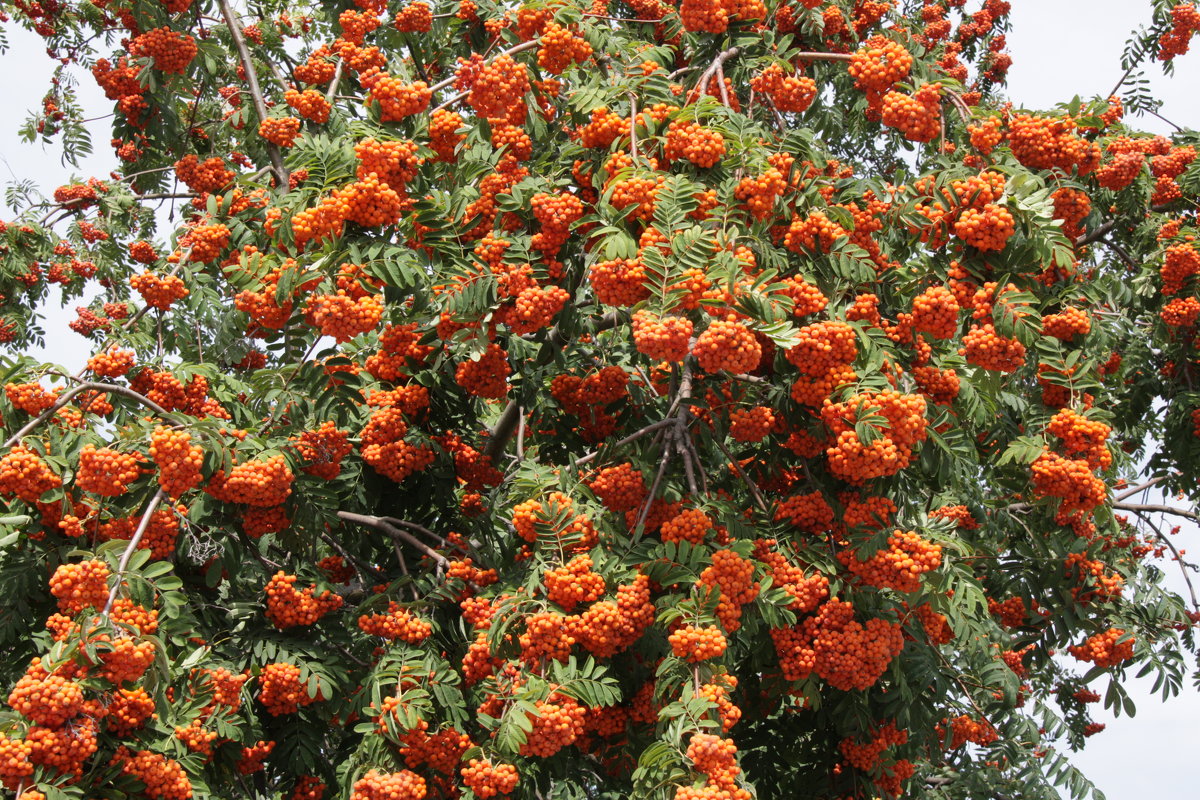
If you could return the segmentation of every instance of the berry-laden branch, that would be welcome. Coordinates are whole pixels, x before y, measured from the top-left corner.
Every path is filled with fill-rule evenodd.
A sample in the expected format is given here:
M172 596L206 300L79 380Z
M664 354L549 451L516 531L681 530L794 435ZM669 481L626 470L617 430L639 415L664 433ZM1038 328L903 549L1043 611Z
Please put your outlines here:
M1174 560L1179 566L1181 574L1189 593L1193 608L1200 613L1200 601L1192 582L1188 564L1183 561L1182 555L1171 540L1167 537L1155 523L1147 512L1139 510L1132 510L1136 515L1151 528L1158 540L1171 551Z

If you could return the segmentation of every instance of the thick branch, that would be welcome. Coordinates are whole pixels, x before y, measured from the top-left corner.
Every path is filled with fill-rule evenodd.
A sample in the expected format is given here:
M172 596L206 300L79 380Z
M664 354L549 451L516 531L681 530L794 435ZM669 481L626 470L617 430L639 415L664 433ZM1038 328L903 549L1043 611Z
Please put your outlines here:
M165 497L165 494L160 488L150 500L143 511L139 524L122 555L118 564L113 586L110 590L102 615L107 617L114 604L122 582L122 577L134 552L138 547L148 527L154 511L159 504Z
M1145 490L1167 479L1167 476L1159 476L1124 491L1114 497L1114 502L1119 502L1127 498Z
M402 540L432 559L440 566L447 565L447 558L430 548L410 533L397 527L386 519L375 516L358 514L344 511L340 511L336 513L340 519L376 529L384 532L395 539Z
M229 0L218 0L219 5L245 73L256 112L261 122L267 119L267 110L265 102L252 61L251 55L244 39L241 26L230 5ZM277 184L280 188L285 188L289 182L279 148L273 143L267 142L267 150L276 174Z
M1115 503L1112 506L1113 510L1121 510L1135 512L1142 512L1171 514L1179 516L1196 522L1200 522L1200 514L1171 506L1155 504L1137 504Z
M168 411L134 390L119 385L94 382L85 382L66 390L52 406L27 423L4 443L3 448L7 449L17 443L25 436L55 415L61 409L70 403L75 396L87 391L101 391L121 395L137 401L159 414L165 416L169 415Z

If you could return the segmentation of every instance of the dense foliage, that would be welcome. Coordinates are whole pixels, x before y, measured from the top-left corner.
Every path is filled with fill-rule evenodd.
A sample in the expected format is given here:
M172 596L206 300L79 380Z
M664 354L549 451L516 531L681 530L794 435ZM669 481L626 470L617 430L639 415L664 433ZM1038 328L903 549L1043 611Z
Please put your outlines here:
M1025 111L1005 100L1007 1L875 0L599 0L230 4L230 0L3 0L1 20L35 30L61 65L26 131L78 158L109 123L118 170L56 188L9 187L15 217L0 224L3 445L0 449L0 784L20 798L539 798L1038 798L1094 791L1062 755L1099 730L1088 704L1133 713L1122 681L1147 672L1171 698L1195 668L1197 603L1163 588L1165 570L1190 572L1170 537L1200 497L1200 251L1196 246L1200 135L1141 135L1125 118L1158 109L1142 75L1184 53L1200 22L1194 5L1162 3L1113 64L1126 73L1111 94ZM84 123L74 81L95 81L114 105L111 120ZM59 292L79 311L69 330L43 330L38 308ZM42 340L63 353L88 348L80 373L22 355Z

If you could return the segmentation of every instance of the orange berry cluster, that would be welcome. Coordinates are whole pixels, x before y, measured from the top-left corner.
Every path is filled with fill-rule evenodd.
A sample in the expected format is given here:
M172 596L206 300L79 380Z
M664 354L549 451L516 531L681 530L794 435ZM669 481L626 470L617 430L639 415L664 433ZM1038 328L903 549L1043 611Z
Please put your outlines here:
M748 800L751 796L748 791L738 788L736 784L741 771L737 763L737 749L734 742L709 733L692 733L686 753L696 770L707 776L708 785L699 790L686 787L678 788L674 800L699 800L703 798L725 798L729 800Z
M291 148L299 134L301 123L300 118L288 116L285 117L269 117L261 121L257 129L258 135L267 141L284 148Z
M869 585L909 593L920 591L922 575L939 567L941 563L941 547L924 539L915 533L896 530L889 536L886 546L862 561L854 550L844 550L838 554L839 561L853 574Z
M368 91L368 101L379 105L381 122L397 122L427 110L433 93L424 81L408 83L375 69L363 73L360 77L360 82Z
M751 88L760 93L767 95L775 108L781 112L790 112L799 113L807 110L815 99L817 94L817 85L811 77L800 75L785 75L781 66L773 63L751 79Z
M45 411L56 403L58 392L46 392L37 382L20 384L9 383L5 385L5 395L9 402L14 407L28 414L35 416Z
M377 636L393 641L401 640L411 644L419 644L432 635L433 629L429 623L417 617L397 603L391 601L386 614L373 614L360 616L357 623L360 629L370 635Z
M650 581L645 575L638 575L632 583L618 586L616 601L601 601L592 605L582 614L570 620L572 634L583 647L598 658L609 658L633 645L655 620L655 607L650 598Z
M134 276L130 280L131 287L140 294L148 306L163 311L169 310L175 301L182 299L190 293L180 278L174 275L168 275L161 278L148 271Z
M1193 326L1200 317L1200 301L1193 297L1186 298L1174 298L1164 306L1160 313L1160 317L1167 326L1184 328Z
M1065 450L1071 454L1082 454L1093 469L1106 469L1111 463L1111 456L1105 444L1112 428L1104 423L1084 417L1069 409L1061 409L1051 420L1047 428L1048 432L1062 439Z
M523 124L526 114L525 97L531 89L526 66L506 54L501 54L489 62L480 65L467 62L458 71L461 84L456 83L456 88L469 91L466 101L481 118L503 118L515 125Z
M582 36L553 22L548 22L540 38L537 59L540 68L554 75L561 74L573 64L585 62L592 54L592 48Z
M506 351L494 342L489 344L482 356L477 360L462 361L457 367L455 373L455 382L470 394L487 399L501 399L509 392L507 380L512 371Z
M265 460L253 460L233 467L227 477L222 469L214 474L206 491L221 502L236 503L259 507L280 506L291 494L294 475L283 456L273 456Z
M579 555L561 567L544 572L543 577L547 598L570 613L580 603L590 603L599 599L605 592L605 583L604 578L592 571L593 561L588 555Z
M404 421L402 409L387 407L374 412L360 434L360 444L363 460L381 474L398 483L413 473L431 464L435 455L429 446L410 444L403 439L408 431L408 424Z
M588 484L589 488L609 511L616 513L623 513L640 507L644 501L647 493L644 477L641 471L634 469L631 463L626 462L619 465L603 468L597 474Z
M391 773L381 773L373 768L353 784L349 800L424 800L427 795L427 785L425 779L407 769Z
M758 595L760 586L753 578L755 567L753 562L742 557L732 550L716 550L712 556L712 563L702 571L697 584L719 591L716 614L727 632L733 632L739 628L742 606L754 600Z
M572 698L555 692L547 700L534 702L538 713L531 718L532 728L527 734L525 742L518 751L521 756L550 757L563 748L575 743L584 732L584 725L587 709Z
M223 159L215 156L201 162L196 154L188 154L174 163L175 175L194 192L205 193L217 192L229 185L235 179L235 173L227 168ZM135 260L145 263L153 263L157 256L153 256L146 262L132 251L136 245L150 246L143 241L131 246L131 254Z
M218 223L209 225L201 225L194 228L179 240L180 246L191 250L190 261L198 263L212 263L229 244L231 239L231 231L227 226Z
M829 253L836 240L850 235L847 230L831 220L822 211L813 211L805 217L794 216L787 230L784 240L785 247L794 252L803 254L807 251L811 253Z
M1063 221L1062 229L1065 236L1073 240L1079 238L1083 232L1081 225L1083 221L1091 212L1091 200L1085 192L1068 187L1061 187L1051 195L1054 205L1054 217Z
M122 350L115 346L111 346L108 351L98 353L87 360L86 368L99 378L115 378L124 375L135 365L135 353L131 350Z
M1163 61L1170 61L1176 56L1185 54L1189 51L1191 37L1200 31L1200 15L1194 3L1176 3L1171 9L1171 28L1162 35L1159 41L1159 48L1155 57Z
M996 332L993 323L973 325L963 339L963 346L958 353L965 356L968 362L987 370L1008 373L1012 373L1024 365L1026 348L1018 339L1001 336Z
M106 721L106 729L118 736L126 736L131 732L142 727L154 715L155 707L153 699L142 687L131 689L120 689L115 692L107 710Z
M699 509L684 509L674 516L663 522L660 527L660 535L663 541L668 542L688 541L693 544L700 544L709 531L715 529L715 524L709 516Z
M776 629L787 633L772 633L786 679L797 681L813 671L835 688L847 691L867 689L875 683L903 648L903 635L899 624L879 618L870 619L865 626L855 620L853 606L834 597L821 606L817 614L794 628Z
M315 430L302 432L300 436L292 440L300 456L309 463L303 468L305 472L327 480L335 479L340 473L340 462L352 451L353 446L348 439L349 432L338 430L334 421L327 421Z
M809 533L822 533L830 531L833 527L834 517L833 509L825 499L821 491L817 490L811 493L792 496L780 502L773 517L778 521L786 521L796 527Z
M774 585L781 587L793 598L790 608L800 613L812 611L828 596L829 582L825 576L815 572L807 577L801 568L789 562L783 554L771 549L777 543L773 539L760 539L755 541L754 558L763 564Z
M307 626L315 624L318 620L327 614L341 608L343 601L341 597L327 590L315 596L316 587L312 586L298 591L295 587L298 577L278 571L265 586L266 602L266 615L275 627L281 630L296 626Z
M133 777L144 785L143 793L148 797L158 800L189 800L192 796L192 787L186 773L179 763L162 755L146 750L140 750L133 754L123 745L115 752L111 764L120 765L122 773Z
M952 292L943 286L933 286L914 298L912 310L912 325L914 330L925 333L936 339L952 338L958 330L958 315L960 311L960 305Z
M682 626L669 635L668 640L674 655L691 663L695 663L721 657L726 651L727 641L720 629L715 624L703 627Z
M305 321L319 329L322 335L332 337L339 343L343 343L359 335L374 330L381 320L384 308L382 295L367 295L354 300L344 290L340 290L334 295L323 294L310 296L305 309Z
M719 132L694 122L673 121L668 125L664 155L668 160L685 159L699 167L708 168L719 162L726 152L724 138Z
M266 711L273 716L296 713L301 706L306 706L318 699L309 696L307 689L300 681L300 667L286 663L272 663L264 666L258 677L259 692L258 699Z
M590 269L589 280L597 301L604 304L620 307L632 306L649 297L649 289L644 285L646 277L644 269L640 261L635 259L616 259L616 260L596 262Z
M835 444L826 450L830 472L851 484L860 484L869 479L891 475L908 466L913 456L913 447L927 438L924 398L888 390L883 392L869 392L856 395L841 403L826 402L821 413L822 419L835 437ZM861 441L856 431L856 424L863 416L884 418L879 422L869 422L879 435L869 445Z
M730 415L729 435L735 440L748 443L758 442L765 438L775 426L778 420L774 411L766 406L754 406L748 409L736 409Z
M621 117L605 107L597 107L590 112L590 121L578 129L578 133L581 145L586 148L608 150L616 140L629 136L630 130L630 120Z
M1091 465L1084 459L1069 459L1048 451L1041 454L1031 465L1033 492L1038 497L1055 497L1061 499L1060 514L1068 514L1075 511L1088 512L1105 502L1107 494L1105 483L1093 474Z
M433 21L432 9L428 3L419 0L405 6L396 13L393 22L394 27L400 32L411 33L423 33L431 30Z
M889 91L882 97L881 120L884 125L898 129L909 141L928 142L937 137L941 128L941 104L940 99L941 83L923 84L911 95L895 91Z
M83 490L107 497L115 497L125 494L128 490L128 486L139 478L144 470L140 467L141 456L131 453L120 453L109 448L97 448L91 444L86 444L80 451L79 462L75 480L77 485Z
M103 561L93 559L75 564L63 564L56 569L50 580L51 594L57 599L59 612L72 616L88 608L100 609L105 606L109 592L107 583L111 573Z
M1007 208L990 202L981 208L968 208L963 210L955 223L954 230L955 234L966 243L982 251L996 251L1003 250L1007 242L1015 232L1015 220Z
M869 103L876 104L893 85L908 76L913 64L913 57L903 46L880 35L875 35L864 41L858 50L853 53L847 69L848 74L855 79L855 86L867 93Z
M735 189L735 197L754 219L762 221L771 216L776 198L782 196L788 186L783 174L778 169L772 168L765 171L762 175L742 178Z
M183 74L198 52L198 48L192 36L174 31L166 27L160 27L137 36L129 43L128 50L130 55L136 58L152 58L155 68L170 74Z
M62 486L62 479L52 471L36 452L22 445L16 445L0 459L0 495L8 497L15 496L29 503L36 503L44 493Z
M1091 173L1099 163L1101 156L1099 146L1076 135L1076 123L1071 118L1054 118L1017 114L1010 120L1007 138L1014 157L1024 166L1031 169L1060 170L1069 173L1076 170L1080 176Z
M536 543L539 537L539 526L556 538L559 546L575 551L587 551L596 544L598 534L590 518L583 514L572 515L573 503L571 498L559 492L551 492L545 503L534 499L525 501L514 507L512 522L518 535L528 543ZM563 520L563 525L555 530L552 525Z
M35 658L24 674L15 684L7 699L7 703L14 711L38 725L48 728L57 728L82 712L85 704L83 692L78 684L59 675L48 675L41 666L40 659Z
M294 90L285 91L284 98L287 105L295 110L302 118L318 124L327 122L332 107L320 91L313 89L307 89L302 92Z
M1086 311L1076 307L1067 307L1061 312L1044 316L1042 334L1068 342L1076 336L1085 336L1091 329L1091 321Z
M1160 274L1163 280L1162 293L1168 296L1179 293L1184 287L1189 278L1200 273L1200 252L1190 243L1179 243L1166 248L1163 264L1160 268Z
M1126 633L1123 629L1111 628L1107 631L1090 636L1083 645L1073 646L1068 648L1071 655L1080 660L1094 663L1098 667L1114 667L1133 658L1133 650L1136 640L1132 637L1126 637Z
M516 767L509 764L494 764L488 759L472 758L460 771L463 782L476 796L483 799L509 794L516 788L519 777Z
M191 436L185 431L177 430L157 425L151 436L149 455L159 469L158 481L161 487L171 498L177 498L203 481L201 469L203 462L203 450L199 447L191 444Z
M725 370L733 374L743 374L755 370L762 358L762 348L752 332L732 317L725 320L714 320L697 338L692 350L700 368L706 372L713 373Z

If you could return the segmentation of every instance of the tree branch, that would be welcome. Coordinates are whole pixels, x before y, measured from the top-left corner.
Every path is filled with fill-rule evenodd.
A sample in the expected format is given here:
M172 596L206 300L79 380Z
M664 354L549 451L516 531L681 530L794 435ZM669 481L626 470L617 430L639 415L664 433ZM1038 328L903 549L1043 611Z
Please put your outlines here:
M2 445L6 449L17 443L25 436L52 417L78 394L88 391L101 391L121 395L137 401L159 414L168 417L170 412L134 390L119 385L95 382L84 382L64 391L54 404L22 427Z
M233 11L228 0L218 0L222 15L229 29L234 46L237 50L250 91L256 112L261 122L267 119L267 110L263 94L252 62L252 58L242 33L241 25ZM288 178L280 150L274 143L266 142L266 147L276 175L277 185L281 189L287 186Z
M1196 522L1200 522L1200 514L1171 506L1167 505L1151 504L1137 504L1115 503L1112 506L1113 510L1121 510L1135 512L1154 512L1177 515Z
M164 491L160 489L153 496L144 509L138 526L130 540L119 561L113 586L110 591L102 613L104 617L108 616L114 604L122 582L122 577L134 552L140 543L149 525L154 510L165 497Z
M337 515L339 519L383 531L395 539L399 538L432 559L440 566L444 567L449 562L446 558L432 549L408 532L396 527L387 519L369 515L365 515L344 511L338 511Z

